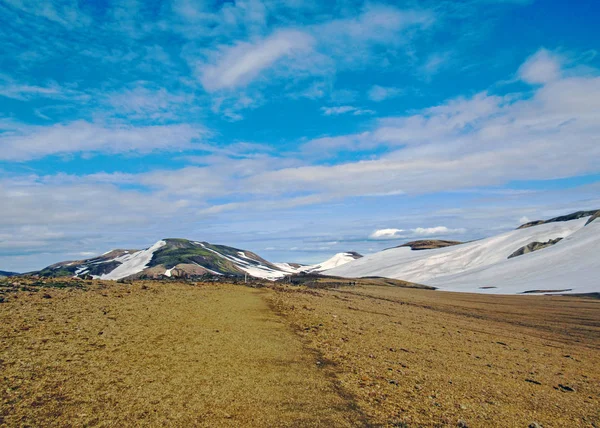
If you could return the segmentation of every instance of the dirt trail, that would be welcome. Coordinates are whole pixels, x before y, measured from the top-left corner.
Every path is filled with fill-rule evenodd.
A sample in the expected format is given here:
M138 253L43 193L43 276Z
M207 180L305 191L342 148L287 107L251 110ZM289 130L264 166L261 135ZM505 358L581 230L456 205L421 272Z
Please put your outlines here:
M258 290L233 286L203 287L169 284L148 284L128 287L117 285L101 290L84 291L50 290L44 299L43 292L19 295L0 305L0 425L65 426L353 426L361 424L361 416L351 409L349 402L338 394L314 356L304 350L299 339L268 307Z

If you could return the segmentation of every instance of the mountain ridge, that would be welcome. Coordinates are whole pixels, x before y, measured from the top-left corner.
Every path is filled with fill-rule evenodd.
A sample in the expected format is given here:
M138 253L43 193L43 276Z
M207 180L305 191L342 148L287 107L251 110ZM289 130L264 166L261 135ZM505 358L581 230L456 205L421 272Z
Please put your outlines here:
M99 256L87 259L59 262L28 274L49 277L67 276L81 278L92 278L108 280L186 278L194 278L206 276L232 276L241 277L248 276L262 279L275 280L285 276L303 271L315 272L337 266L361 256L354 252L340 253L318 265L304 265L293 263L272 263L252 251L200 241L196 241L180 238L164 238L144 250L122 249L111 250Z

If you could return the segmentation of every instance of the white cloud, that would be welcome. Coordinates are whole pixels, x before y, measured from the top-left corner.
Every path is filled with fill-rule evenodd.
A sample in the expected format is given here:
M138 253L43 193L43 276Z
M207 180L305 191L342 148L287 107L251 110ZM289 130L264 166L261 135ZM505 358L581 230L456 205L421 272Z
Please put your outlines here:
M177 119L181 114L190 112L198 109L193 102L193 98L189 95L181 93L173 93L168 91L164 88L154 87L143 82L140 82L131 88L116 92L111 93L106 96L106 103L114 109L116 115L123 115L130 119L141 119L159 121Z
M546 84L558 80L561 76L561 67L564 61L562 57L545 49L541 49L533 55L529 57L525 63L520 67L518 73L520 78L527 83L536 84Z
M441 69L447 65L451 57L450 52L439 52L430 55L425 62L421 68L421 72L427 80L438 73Z
M4 74L0 74L0 96L23 101L30 100L38 98L42 98L58 100L73 100L84 101L90 99L89 95L72 88L64 87L55 82L51 81L42 86L28 83L19 82Z
M306 54L312 50L313 38L305 33L293 30L277 31L267 38L251 43L244 42L222 48L209 63L199 64L200 80L207 91L215 91L243 86L255 79L264 71L283 58Z
M382 5L370 5L361 14L355 17L334 20L315 27L315 34L319 34L320 41L333 53L339 53L342 48L351 61L358 54L363 54L362 49L375 45L397 45L405 41L404 34L410 29L421 29L430 26L434 21L434 17L431 12L422 10L403 10L392 6Z
M342 106L326 107L321 107L321 110L325 116L329 116L340 115L344 114L349 113L356 116L363 115L368 115L375 114L375 111L367 109L363 109L347 105Z
M387 229L380 229L373 232L369 237L370 239L381 240L386 240L401 239L406 235L401 234L405 231L401 229L389 228Z
M529 223L531 220L526 216L524 216L519 219L519 223L520 225L522 224Z
M376 85L372 86L367 95L370 100L376 102L380 102L389 99L397 97L402 95L403 91L401 88L393 87L387 87Z
M157 150L176 150L193 147L193 142L201 138L207 132L201 128L185 124L157 126L106 125L84 121L77 121L66 124L58 124L48 127L14 124L0 124L0 143L0 160L17 160L15 161L34 159L56 154L83 153L125 153L130 152L147 153Z
M443 226L438 226L436 227L430 227L426 228L420 227L408 230L392 228L383 229L379 229L370 234L369 239L376 240L386 240L407 239L411 237L422 237L438 235L439 236L455 234L465 233L466 229L461 228L453 229Z
M37 17L41 17L65 26L66 28L83 27L89 26L92 20L91 17L84 13L79 9L78 2L74 0L67 0L60 2L47 1L42 5L36 0L5 0L9 5L22 11Z
M455 234L459 233L463 233L467 230L463 229L450 229L444 226L436 226L438 227L421 228L423 227L416 228L411 231L415 234L421 236L444 235Z

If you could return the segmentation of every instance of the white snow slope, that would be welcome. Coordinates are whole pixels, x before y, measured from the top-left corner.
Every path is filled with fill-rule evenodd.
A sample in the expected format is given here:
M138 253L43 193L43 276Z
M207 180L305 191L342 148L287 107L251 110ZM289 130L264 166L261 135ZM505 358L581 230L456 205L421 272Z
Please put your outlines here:
M145 250L136 252L132 254L128 253L113 260L123 263L107 274L101 275L99 279L108 280L118 280L140 272L144 270L152 259L154 252L166 244L166 241L159 241L149 248Z
M278 268L287 273L320 273L326 270L341 266L356 259L356 256L351 253L338 253L329 259L321 263L313 265L303 265L296 268L288 263L272 263Z
M550 223L512 231L493 237L446 248L414 251L406 247L387 250L355 260L343 266L326 271L325 274L346 277L379 276L405 280L433 286L443 290L486 293L512 294L535 290L569 290L574 293L600 292L600 258L597 253L600 243L600 221L595 221L584 227L588 217L577 220ZM558 237L566 238L553 246L509 259L508 256L521 247L535 241L544 242Z
M352 253L338 253L329 259L319 264L315 265L302 267L299 271L308 272L320 272L338 267L346 264L357 259Z

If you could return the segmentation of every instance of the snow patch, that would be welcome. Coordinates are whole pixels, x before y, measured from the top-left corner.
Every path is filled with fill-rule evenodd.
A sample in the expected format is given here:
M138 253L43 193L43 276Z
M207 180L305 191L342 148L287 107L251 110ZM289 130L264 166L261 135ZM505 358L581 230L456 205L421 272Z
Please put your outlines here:
M114 260L123 263L107 274L100 275L100 279L107 280L118 280L143 271L151 260L155 251L164 246L167 242L160 240L151 247L145 250L139 251L133 254L125 254L114 259Z
M257 261L253 259L247 258L243 252L238 252L238 256L242 254L247 260L240 259L240 258L219 253L219 252L208 247L201 243L198 243L206 249L218 255L219 256L232 262L242 271L254 277L273 281L286 276L286 272L275 270L261 264Z

